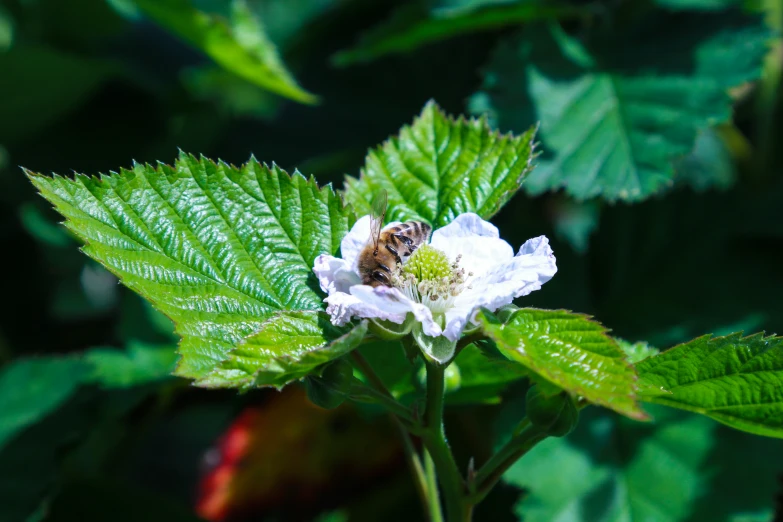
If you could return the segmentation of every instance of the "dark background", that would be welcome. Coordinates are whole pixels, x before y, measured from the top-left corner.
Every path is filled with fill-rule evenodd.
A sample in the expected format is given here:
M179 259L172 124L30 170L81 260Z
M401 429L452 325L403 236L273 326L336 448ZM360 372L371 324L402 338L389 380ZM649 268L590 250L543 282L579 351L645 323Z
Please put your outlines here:
M498 41L516 33L519 23L435 41L414 50L344 67L334 66L333 53L355 45L366 30L389 19L401 3L389 0L256 1L248 3L262 17L285 62L302 86L321 97L318 106L301 105L268 93L229 74L218 87L201 84L193 72L216 69L209 59L165 28L142 17L123 16L122 3L93 0L1 0L0 5L0 240L1 264L0 365L31 356L62 356L101 346L122 348L137 342L176 346L169 322L78 251L78 245L57 222L61 220L35 192L19 166L41 173L107 173L135 162L173 162L179 149L238 164L253 156L340 186L345 175L358 175L366 152L412 120L430 98L451 114L467 113L469 97L482 88L482 71ZM322 411L306 404L300 391L236 393L195 389L173 379L109 392L86 386L0 450L0 520L188 520L215 490L198 488L205 474L223 465L234 478L222 513L254 520L312 520L324 511L344 509L323 520L392 520L422 516L397 445L381 417L351 410ZM680 183L641 202L576 201L560 193L516 196L493 221L513 246L542 233L550 237L558 260L558 276L521 304L591 313L621 338L666 348L705 333L783 331L783 193L780 102L781 47L777 38L762 79L736 89L732 129L710 167L729 173L721 183ZM692 479L702 490L694 507L665 520L723 520L742 512L772 513L783 459L779 443L712 427L703 435L713 454L754 450L729 462L707 458ZM592 9L588 18L564 21L565 29L577 35L596 26L625 23L642 4L667 21L684 15L644 2L572 2ZM501 406L455 411L451 420L455 443L464 456L484 453L491 442L477 429L504 412ZM236 429L262 433L239 466L213 447L219 435L239 418ZM477 520L516 520L521 490L509 484L501 486L477 515ZM624 433L624 453L593 465L622 471L647 428ZM599 492L579 502L595 508L567 520L599 520L610 495ZM268 434L286 423L299 423L309 436L294 442ZM718 515L709 512L709 495L728 494L739 500ZM770 27L780 29L778 2L765 3ZM573 443L587 455L598 455L585 431ZM742 460L766 463L759 475L743 476ZM199 8L224 15L225 2L200 1ZM422 11L433 2L406 2ZM665 42L667 22L655 27ZM357 456L357 445L373 449Z

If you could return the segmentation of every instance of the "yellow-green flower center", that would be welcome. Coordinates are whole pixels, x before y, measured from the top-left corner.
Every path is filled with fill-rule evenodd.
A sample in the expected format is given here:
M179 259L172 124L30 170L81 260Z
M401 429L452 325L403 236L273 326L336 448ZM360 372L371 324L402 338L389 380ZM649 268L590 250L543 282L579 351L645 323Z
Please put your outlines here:
M465 285L466 277L465 270L459 267L461 255L451 263L445 253L428 245L423 245L413 253L404 265L398 265L392 276L392 284L403 291L411 300L422 303L429 307L434 314L442 314L452 306L454 298L461 293ZM473 275L469 272L468 277Z
M405 275L411 274L418 282L427 281L438 281L444 278L450 278L452 274L452 268L445 253L428 245L421 245L411 256L402 268L402 274Z

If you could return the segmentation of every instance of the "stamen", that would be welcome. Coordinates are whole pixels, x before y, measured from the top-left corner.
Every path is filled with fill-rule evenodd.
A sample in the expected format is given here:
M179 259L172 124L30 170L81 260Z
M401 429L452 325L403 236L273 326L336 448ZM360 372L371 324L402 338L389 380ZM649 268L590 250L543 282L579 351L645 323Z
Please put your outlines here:
M453 300L466 288L465 284L467 277L471 277L473 272L466 274L465 269L460 267L461 255L457 256L453 262L449 263L445 253L427 245L422 245L408 260L405 264L398 263L393 270L391 280L393 285L403 291L411 300L424 304L436 314L444 313L453 306Z

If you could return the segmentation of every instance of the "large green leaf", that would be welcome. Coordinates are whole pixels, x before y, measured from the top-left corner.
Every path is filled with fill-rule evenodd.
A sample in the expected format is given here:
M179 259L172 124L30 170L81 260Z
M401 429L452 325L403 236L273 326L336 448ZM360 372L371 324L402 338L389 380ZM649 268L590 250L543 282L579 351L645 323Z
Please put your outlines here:
M602 405L635 419L645 419L646 415L639 407L636 401L636 374L626 360L623 352L614 340L606 334L606 329L586 316L559 310L543 310L528 308L514 311L503 324L491 313L484 311L478 314L477 320L485 334L495 342L499 351L508 358L521 364L548 381L566 390L579 395L594 403Z
M229 358L220 365L220 370L214 374L219 386L227 377L243 387L254 385L281 387L289 382L303 377L319 366L347 353L358 346L368 332L366 321L355 327L337 327L331 324L327 313L316 311L281 312L267 320L258 331L246 339L229 353ZM212 384L212 376L208 376L200 382L206 385Z
M178 351L182 357L175 373L198 380L211 372L210 385L232 385L230 381L221 384L213 371L240 342L261 328L275 313L286 310L319 310L324 307L312 269L315 257L322 253L335 253L354 216L330 188L319 189L315 182L251 160L240 168L182 154L173 167L135 164L134 168L98 178L77 175L74 180L58 176L51 178L28 173L36 186L67 220L65 225L86 243L83 251L113 272L126 285L143 296L175 322L177 333L183 338Z
M436 227L444 226L460 213L474 212L485 218L491 217L512 197L532 168L535 129L531 128L519 136L503 135L491 130L485 119L453 119L442 112L434 102L429 102L411 126L403 126L399 134L369 153L360 178L346 178L346 196L355 205L358 213L370 213L373 196L384 188L388 194L388 219L393 220L422 219Z
M783 338L758 334L743 338L740 332L723 337L703 336L642 361L636 366L640 377L640 399L703 414L732 427L760 435L783 438Z
M75 391L88 371L89 366L76 358L64 357L62 358L38 358L22 359L9 364L0 370L0 448L22 430L40 420L67 400Z
M299 102L311 104L317 102L317 97L302 89L285 67L274 45L267 36L260 22L247 7L243 1L234 0L231 20L227 21L218 15L210 14L195 9L188 0L134 0L135 4L149 17L190 44L202 51L222 67L247 80L272 92Z
M465 34L495 29L539 19L556 18L580 12L576 8L561 6L546 1L534 0L520 2L490 5L478 5L462 6L458 9L444 9L430 10L426 6L418 4L407 4L399 8L387 22L368 31L356 47L339 52L333 58L333 62L341 67L358 62L369 61L389 54L408 52L424 45Z
M675 411L655 411L656 424L640 424L586 410L573 434L561 439L551 438L539 444L504 475L504 482L526 488L527 493L517 505L516 512L524 522L603 522L766 521L771 519L783 447L774 440L763 441L722 427L706 418Z
M530 175L525 187L533 194L564 188L568 194L580 199L602 196L610 200L640 200L671 185L674 174L672 162L692 149L698 131L731 118L731 100L726 91L731 87L759 77L770 33L760 18L731 13L666 18L660 13L652 13L644 19L644 27L631 26L609 32L596 29L579 41L560 30L529 30L502 43L485 71L485 90L472 98L473 112L489 112L501 128L522 129L533 116L541 122L541 137L545 154L535 172Z

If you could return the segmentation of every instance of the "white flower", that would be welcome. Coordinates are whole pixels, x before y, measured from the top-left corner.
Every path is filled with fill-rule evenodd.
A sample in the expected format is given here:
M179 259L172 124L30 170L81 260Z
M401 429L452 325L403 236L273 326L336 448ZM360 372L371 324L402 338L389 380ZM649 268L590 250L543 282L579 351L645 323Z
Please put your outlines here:
M361 217L341 243L342 259L322 254L316 259L314 269L322 289L329 295L325 300L333 324L343 325L353 317L380 319L402 324L410 312L420 324L420 332L432 338L443 337L451 343L451 352L427 354L442 363L453 355L453 345L473 320L478 310L483 307L492 311L538 289L556 273L556 260L545 235L524 242L515 256L511 246L500 238L496 227L472 213L465 213L443 228L434 231L429 247L421 247L395 272L394 287L363 285L357 269L358 256L370 238L370 216Z

